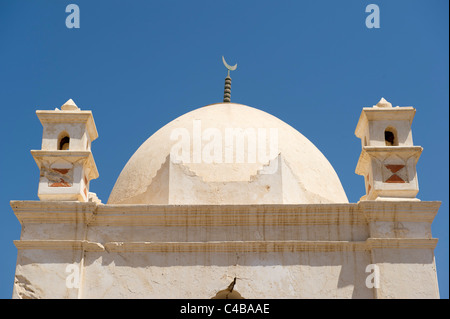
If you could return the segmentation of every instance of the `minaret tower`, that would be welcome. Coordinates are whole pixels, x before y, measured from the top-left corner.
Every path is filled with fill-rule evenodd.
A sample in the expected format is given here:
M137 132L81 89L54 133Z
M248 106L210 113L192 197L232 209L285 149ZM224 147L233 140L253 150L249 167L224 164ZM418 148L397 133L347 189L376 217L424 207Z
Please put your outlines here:
M362 151L356 169L356 174L364 176L366 189L366 194L360 200L417 200L416 196L419 190L416 169L416 165L422 151L422 147L413 145L411 126L416 110L412 107L393 107L383 97L376 106L363 108L354 134L362 141Z
M36 113L43 127L43 134L41 150L32 150L31 152L40 170L40 178L38 192L39 200L62 201L75 201L86 202L90 200L89 191L89 181L99 176L91 150L91 144L98 136L92 113L91 111L81 111L70 98L59 110L47 111L38 110Z

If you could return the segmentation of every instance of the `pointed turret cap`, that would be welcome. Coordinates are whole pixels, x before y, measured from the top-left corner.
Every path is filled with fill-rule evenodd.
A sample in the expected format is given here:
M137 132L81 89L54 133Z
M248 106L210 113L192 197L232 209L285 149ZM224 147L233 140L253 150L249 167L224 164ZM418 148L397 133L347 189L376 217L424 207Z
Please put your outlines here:
M68 101L64 103L65 104L61 106L61 110L67 111L78 110L80 110L79 109L72 99L69 99Z
M378 107L392 107L392 104L386 100L382 97L379 102L374 106Z

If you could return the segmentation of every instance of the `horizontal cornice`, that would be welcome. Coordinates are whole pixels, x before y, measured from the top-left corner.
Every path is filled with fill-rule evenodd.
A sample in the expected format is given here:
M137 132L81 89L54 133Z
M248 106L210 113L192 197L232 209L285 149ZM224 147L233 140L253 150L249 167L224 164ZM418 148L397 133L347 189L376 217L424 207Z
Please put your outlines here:
M259 225L275 226L292 225L365 225L374 221L395 221L432 222L437 213L441 203L436 201L362 201L358 203L342 204L305 204L287 205L283 204L265 205L104 205L91 202L37 201L11 201L11 206L20 223L84 223L90 226L229 226L240 225L244 226Z
M365 241L222 241L200 242L114 242L100 243L84 240L20 240L14 241L17 249L22 250L28 249L49 250L80 250L98 252L161 252L168 253L191 252L300 252L304 251L323 252L346 251L363 251L380 248L391 249L435 249L438 240L434 238L410 238L406 239L390 238L369 238Z
M226 226L243 225L247 226L254 225L313 225L336 224L365 224L364 217L358 213L357 204L325 204L321 205L191 205L187 206L173 205L135 205L131 206L117 205L106 205L98 207L96 218L92 221L91 225L99 225L107 223L111 225L176 226Z
M423 150L422 146L363 146L355 169L355 173L359 175L366 175L366 172L371 158L378 158L379 160L383 160L390 155L394 154L399 157L403 158L405 160L409 158L414 156L416 161L417 162Z
M435 217L441 204L439 201L378 201L363 201L359 202L359 208L364 215L368 223L376 221L398 221L402 222L406 221L415 222L427 222L431 223Z
M72 163L79 161L83 161L90 169L89 180L98 178L99 174L91 151L82 151L60 150L30 150L31 153L39 169L41 169L42 163L46 161L52 162L56 159L63 159L68 161Z
M86 123L88 132L90 137L91 141L93 141L98 138L98 134L92 112L88 110L64 111L37 110L36 113L40 121L43 126L49 123Z
M22 250L32 249L45 250L74 250L97 251L103 251L105 250L102 244L85 240L15 240L14 243L17 249Z
M60 201L11 201L10 204L16 216L21 224L28 223L81 223L88 224L92 218L97 208L97 204L93 202L82 202Z

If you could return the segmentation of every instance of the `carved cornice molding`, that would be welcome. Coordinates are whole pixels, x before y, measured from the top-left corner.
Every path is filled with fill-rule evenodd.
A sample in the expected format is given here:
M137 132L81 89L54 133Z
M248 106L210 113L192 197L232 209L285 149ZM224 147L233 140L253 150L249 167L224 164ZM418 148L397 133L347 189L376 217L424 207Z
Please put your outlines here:
M15 240L14 243L17 249L20 250L34 249L41 250L74 250L97 251L105 251L104 246L99 243L89 241L85 240Z
M432 223L436 215L441 204L441 202L437 201L378 201L360 201L358 205L365 217L368 223L376 221L410 222L425 222Z
M410 238L406 239L390 238L370 238L365 241L222 241L200 242L114 242L100 243L84 240L20 240L14 241L16 247L20 250L30 249L47 250L80 250L96 252L101 252L105 251L109 253L120 252L161 252L165 253L204 252L215 252L219 253L226 252L321 252L352 251L368 251L372 249L435 249L438 240L434 238Z
M366 241L367 246L371 249L434 249L438 242L438 238L368 238Z
M39 169L47 163L51 163L58 159L63 159L73 164L80 161L89 169L89 180L98 178L99 174L91 151L81 151L59 150L55 150L51 151L45 150L30 150L31 153Z
M98 138L98 134L93 117L92 112L88 110L65 111L61 111L37 110L36 113L42 125L49 123L85 123L89 133L91 141L93 141Z
M393 154L401 158L406 161L409 158L414 156L416 164L423 150L422 146L364 146L360 154L357 165L355 169L355 173L359 175L366 175L369 165L371 158L376 158L381 161L382 161L387 157Z
M321 252L344 251L344 250L353 251L365 250L364 242L336 241L213 241L209 242L115 242L105 243L105 249L110 252L164 252L168 253L185 252L276 252L295 252L310 251Z
M364 216L359 213L356 204L323 204L319 205L190 205L186 206L174 205L109 205L99 206L95 218L90 225L101 225L105 224L112 225L131 226L135 225L146 226L229 226L240 225L244 226L259 225L306 225L365 224Z
M437 213L441 203L436 201L429 202L419 201L362 201L356 204L311 204L287 205L283 204L265 205L122 205L105 205L92 202L36 201L11 201L11 206L20 223L84 223L91 226L230 226L238 225L245 226L252 226L264 225L271 226L330 225L366 225L371 222L378 221L391 221L432 222Z
M22 225L25 223L79 223L88 224L94 215L97 208L97 204L93 202L57 201L11 201L10 204L17 218Z

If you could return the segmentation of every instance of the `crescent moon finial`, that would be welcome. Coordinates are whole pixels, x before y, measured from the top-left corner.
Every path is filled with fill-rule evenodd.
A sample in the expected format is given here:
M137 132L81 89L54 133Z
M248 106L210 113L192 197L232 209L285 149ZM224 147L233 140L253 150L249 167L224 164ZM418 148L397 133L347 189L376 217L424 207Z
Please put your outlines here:
M228 65L226 61L225 60L224 56L222 56L223 63L224 65L228 70L228 76L230 76L230 71L232 71L236 70L237 66L237 64L236 64L233 66Z

